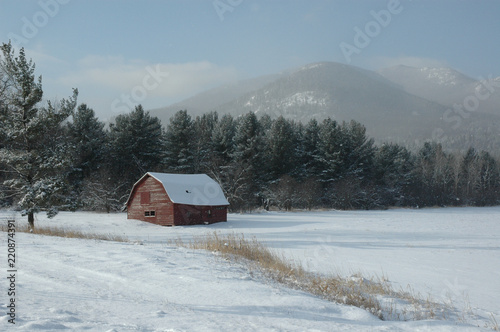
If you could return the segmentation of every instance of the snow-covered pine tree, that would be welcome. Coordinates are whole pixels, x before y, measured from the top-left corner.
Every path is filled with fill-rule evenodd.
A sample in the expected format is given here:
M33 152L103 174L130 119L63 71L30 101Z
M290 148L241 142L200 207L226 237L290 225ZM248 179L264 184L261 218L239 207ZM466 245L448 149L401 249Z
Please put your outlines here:
M214 111L213 112L205 113L201 116L197 116L193 123L194 135L193 150L193 173L207 173L209 170L209 165L213 156L212 152L213 148L212 141L212 135L218 123L218 113Z
M233 174L235 174L234 181L238 184L232 194L235 200L230 203L243 209L254 207L257 202L262 186L262 170L267 168L264 164L265 160L263 159L262 152L264 145L261 128L256 116L254 113L250 112L238 119L236 127L236 133L234 137L234 150L231 165Z
M266 134L266 146L267 148L264 153L264 158L268 164L268 175L271 181L275 181L286 175L291 175L293 170L297 167L297 160L296 149L298 140L295 134L291 121L285 119L285 118L281 116L272 122L271 128Z
M7 169L7 165L0 158L0 207L6 206L12 204L12 197L9 197L8 188L3 184L6 178L7 174L1 170ZM7 107L4 98L4 93L6 90L8 85L8 81L6 76L4 72L0 69L0 114L4 112L3 109ZM6 138L6 136L3 130L0 130L0 151L4 147L4 143Z
M476 150L471 147L467 151L460 161L458 181L459 195L461 199L465 204L469 204L474 205L474 189L476 186L476 182L479 178L480 171L478 166L479 156Z
M355 178L361 181L367 181L371 178L373 167L373 160L375 152L374 144L374 140L366 136L366 128L361 124L355 121L351 121L348 123L343 123L341 127L344 139L341 147L342 151L341 155L343 160L344 167L344 173L343 177L348 178Z
M318 174L319 178L323 183L328 184L339 178L341 172L342 162L340 157L342 140L340 127L336 121L329 118L326 118L321 124L319 128L317 145L318 153L316 158L319 168L320 174Z
M230 114L224 114L221 118L217 123L212 133L211 142L212 140L212 151L213 155L211 160L214 161L216 166L226 166L230 163L231 159L234 149L234 143L233 139L235 135L236 126L235 122L233 118Z
M331 186L328 195L334 206L341 208L366 208L370 201L374 201L374 190L370 187L370 183L374 152L373 140L367 137L365 127L358 123L353 121L339 125L336 121L328 118L320 126L318 146L320 167L322 172L320 178L327 186Z
M479 159L479 180L476 188L477 198L476 203L481 206L490 205L497 205L500 201L500 171L499 166L495 159L487 151L481 151Z
M194 129L191 117L186 110L180 110L172 117L171 117L165 133L165 156L162 163L168 172L177 173L193 173L194 169L193 165L194 157Z
M318 177L321 173L321 166L318 147L320 127L316 119L311 119L304 128L303 133L301 139L301 158L303 166L303 177L307 178Z
M412 173L414 159L410 151L404 147L394 143L387 143L380 146L377 150L374 159L374 172L375 182L377 189L381 196L382 202L384 206L404 206L413 203L409 193L409 189L413 183Z
M453 201L452 197L454 180L453 171L453 156L444 152L441 144L426 142L419 152L415 164L414 173L417 179L416 193L421 206L430 206L437 205L442 206L448 204Z
M465 155L461 158L459 167L458 186L462 203L481 206L498 204L500 195L500 170L497 162L486 150L479 153L474 148L469 148Z
M49 102L45 107L39 106L43 93L41 76L35 79L35 64L26 58L24 49L20 50L17 58L10 43L1 45L0 71L2 76L0 119L0 128L3 138L3 142L0 152L0 158L6 167L3 171L7 173L7 179L3 181L9 192L17 201L18 206L22 209L23 215L27 215L30 227L34 227L34 215L41 210L46 210L49 217L54 216L60 207L69 208L72 203L65 196L65 191L68 187L67 176L71 162L69 149L64 136L63 124L76 108L77 90L75 89L72 97L55 105Z
M67 124L67 129L69 141L71 145L74 164L71 178L77 190L82 181L90 176L100 168L101 168L106 156L106 148L107 134L104 128L105 124L96 117L94 110L85 104L80 104L73 116L73 121Z
M208 162L208 174L220 184L224 192L230 203L233 201L233 194L235 186L239 185L235 182L235 174L234 169L231 164L232 156L234 149L234 143L233 139L235 134L236 127L235 122L232 116L228 114L224 114L216 124L211 135L211 147L210 158Z
M110 168L116 182L127 184L124 190L129 190L132 184L148 171L154 171L159 169L163 154L164 144L164 140L161 122L158 118L150 115L149 112L145 112L142 106L138 104L133 111L128 114L124 114L117 116L114 124L110 124L109 143L109 158Z

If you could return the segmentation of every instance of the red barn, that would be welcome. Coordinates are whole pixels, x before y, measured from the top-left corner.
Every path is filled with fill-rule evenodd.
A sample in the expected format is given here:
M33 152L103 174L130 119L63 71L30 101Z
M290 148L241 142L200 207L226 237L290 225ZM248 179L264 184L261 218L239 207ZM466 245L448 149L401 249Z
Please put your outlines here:
M128 219L136 219L165 226L204 224L209 224L223 221L227 221L227 208L229 204L219 184L204 174L172 174L148 172L134 184L126 204Z

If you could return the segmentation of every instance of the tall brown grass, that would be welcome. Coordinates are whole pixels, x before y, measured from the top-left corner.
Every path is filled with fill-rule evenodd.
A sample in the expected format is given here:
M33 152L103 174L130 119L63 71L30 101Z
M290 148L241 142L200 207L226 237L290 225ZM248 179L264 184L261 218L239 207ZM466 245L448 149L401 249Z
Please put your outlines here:
M495 318L495 317L491 312L490 314L490 320L491 326L494 331L500 331L500 327L498 323Z
M244 235L228 234L224 235L214 232L205 236L195 238L187 244L180 239L174 241L174 245L196 249L203 249L218 253L227 258L245 263L252 269L256 269L266 277L292 288L302 290L328 300L349 305L353 305L365 309L382 319L382 309L375 297L368 293L363 285L356 285L352 282L338 277L324 277L307 271L299 264L289 261L283 256L265 246L254 238L247 240Z
M31 233L41 235L59 237L68 238L91 239L107 241L124 242L128 242L127 238L119 235L107 234L103 234L91 233L59 227L38 226L33 229L26 225L16 225L15 230L16 232L25 233ZM7 232L7 225L3 224L0 227L0 231Z
M302 290L330 301L343 304L355 306L366 310L381 319L398 320L447 319L447 315L455 311L451 306L435 301L430 296L424 297L417 293L410 287L406 289L394 290L386 277L382 278L377 277L365 278L359 273L347 278L339 275L324 275L307 271L298 263L288 260L281 254L270 249L258 241L255 237L248 239L243 235L229 234L222 234L214 232L203 236L195 237L192 241L186 242L180 239L173 240L173 245L195 249L202 249L217 253L230 260L241 262L252 270L256 270L264 276L291 288ZM380 298L384 298L384 304L381 304Z

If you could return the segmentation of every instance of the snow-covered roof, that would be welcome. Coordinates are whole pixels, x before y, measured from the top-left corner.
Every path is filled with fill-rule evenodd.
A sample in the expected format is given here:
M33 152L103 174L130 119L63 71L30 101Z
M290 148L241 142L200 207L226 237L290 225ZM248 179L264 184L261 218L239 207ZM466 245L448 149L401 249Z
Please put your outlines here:
M229 205L219 184L205 174L172 174L166 173L148 172L136 184L140 182L145 176L149 175L159 181L165 189L172 202L179 204L219 206Z

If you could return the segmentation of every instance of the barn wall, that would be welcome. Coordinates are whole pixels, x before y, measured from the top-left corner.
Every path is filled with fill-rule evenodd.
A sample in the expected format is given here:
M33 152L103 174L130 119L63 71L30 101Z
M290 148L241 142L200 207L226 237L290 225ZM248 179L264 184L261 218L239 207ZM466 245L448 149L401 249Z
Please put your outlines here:
M190 225L203 224L207 223L209 224L217 222L227 221L227 207L223 206L199 206L179 204L174 204L174 211L175 225Z
M174 225L174 205L166 193L162 184L153 178L148 176L140 183L136 185L127 209L128 213L128 219L136 219L161 225L168 226ZM155 216L145 216L145 211L155 211Z

